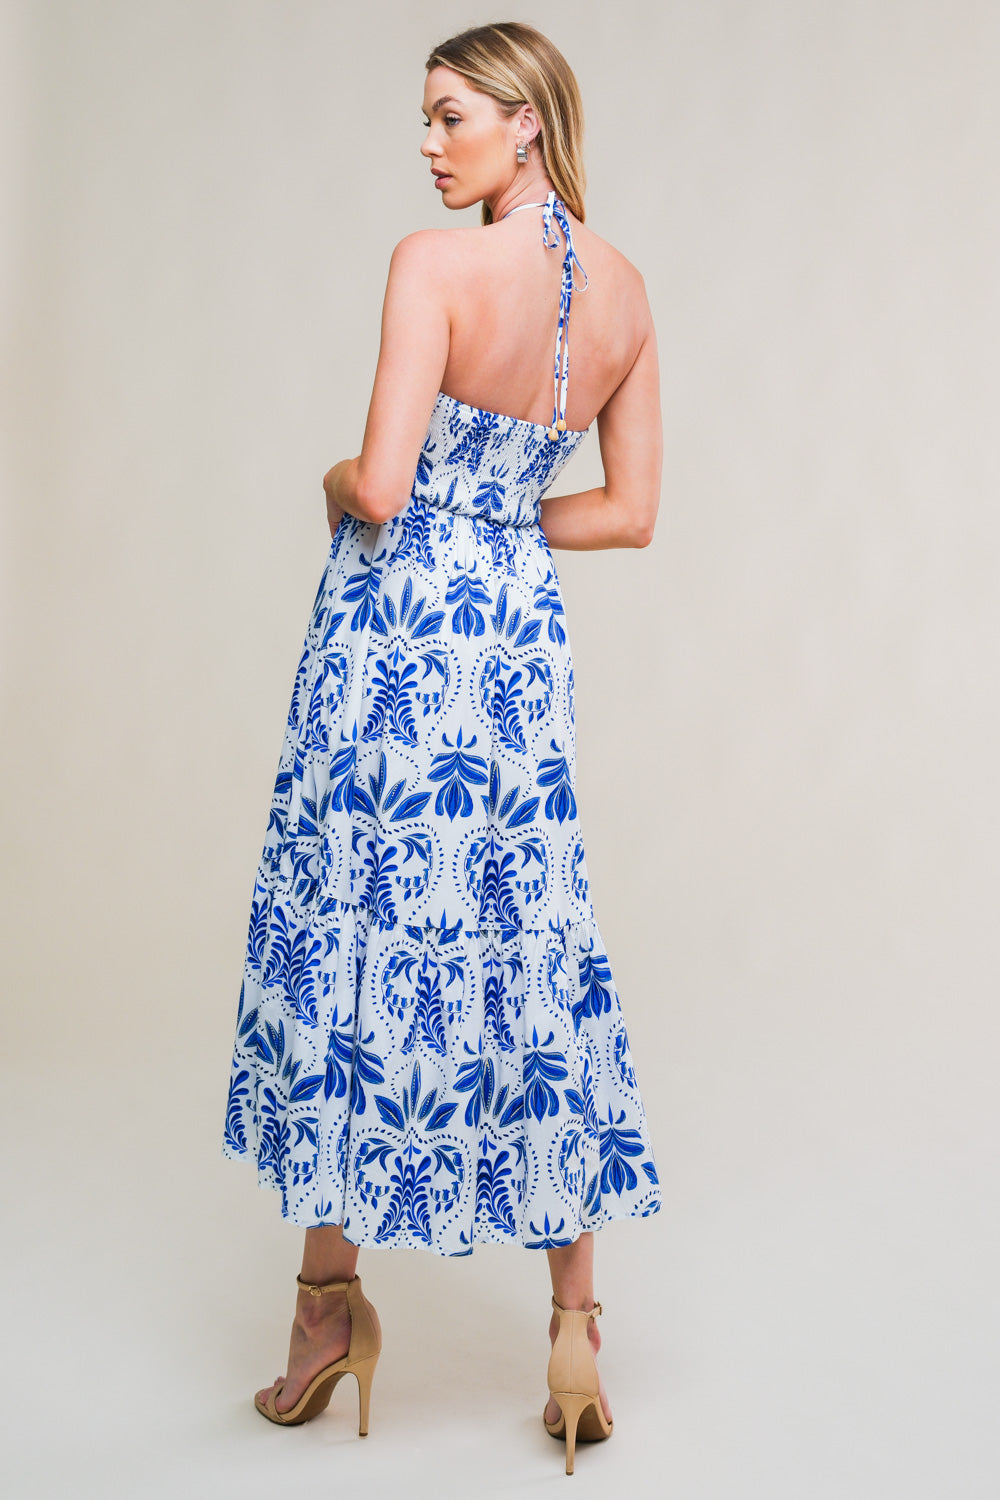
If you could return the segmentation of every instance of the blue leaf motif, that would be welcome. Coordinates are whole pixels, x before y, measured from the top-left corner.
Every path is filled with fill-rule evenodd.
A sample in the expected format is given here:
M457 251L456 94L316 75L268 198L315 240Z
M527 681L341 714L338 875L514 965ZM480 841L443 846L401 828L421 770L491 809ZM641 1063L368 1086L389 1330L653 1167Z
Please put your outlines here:
M400 1131L404 1131L405 1125L402 1111L396 1102L382 1095L375 1095L375 1101L376 1105L385 1123Z
M327 550L295 672L249 913L223 1126L224 1154L255 1160L260 1183L279 1190L281 1215L302 1227L343 1224L345 1237L358 1244L424 1248L449 1256L468 1255L479 1242L514 1242L537 1249L564 1246L611 1219L655 1215L663 1201L636 1070L607 951L596 924L577 806L574 675L559 577L541 521L543 496L585 436L567 429L552 442L543 423L480 409L439 392L418 456L410 496L382 523L345 514ZM619 629L596 587L591 605L599 627Z

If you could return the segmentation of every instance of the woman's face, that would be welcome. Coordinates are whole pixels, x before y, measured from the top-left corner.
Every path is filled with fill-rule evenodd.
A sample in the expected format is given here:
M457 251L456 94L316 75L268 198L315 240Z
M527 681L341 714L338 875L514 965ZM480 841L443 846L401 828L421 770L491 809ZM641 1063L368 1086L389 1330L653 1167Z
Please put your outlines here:
M427 73L423 100L424 124L429 128L421 148L435 175L435 186L450 209L458 209L492 198L506 187L516 172L515 143L518 134L530 135L522 120L523 110L506 120L492 98L472 88L460 74L439 64Z

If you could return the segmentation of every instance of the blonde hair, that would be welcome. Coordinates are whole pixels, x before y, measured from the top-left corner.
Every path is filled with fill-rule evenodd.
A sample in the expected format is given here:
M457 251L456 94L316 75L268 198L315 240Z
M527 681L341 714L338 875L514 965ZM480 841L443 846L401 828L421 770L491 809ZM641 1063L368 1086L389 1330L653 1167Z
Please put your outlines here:
M564 56L545 35L527 23L507 22L469 28L435 47L424 65L429 72L434 66L445 66L460 74L474 89L491 97L508 119L524 104L531 103L542 125L531 147L541 150L543 165L556 191L571 213L582 223L585 217L584 196L586 177L582 159L583 111L578 83ZM492 213L484 201L482 208L482 224L492 223Z

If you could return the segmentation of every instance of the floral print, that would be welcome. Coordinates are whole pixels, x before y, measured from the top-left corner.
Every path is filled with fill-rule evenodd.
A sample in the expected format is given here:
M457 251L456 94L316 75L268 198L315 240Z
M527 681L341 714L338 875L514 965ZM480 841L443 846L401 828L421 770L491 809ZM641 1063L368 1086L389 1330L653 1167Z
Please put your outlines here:
M540 498L587 434L565 430L553 442L542 425L474 408L441 393L435 403L408 505L383 525L344 515L330 546L298 665L251 908L222 1145L224 1157L255 1161L259 1184L279 1190L283 1217L300 1226L343 1223L344 1238L357 1245L422 1248L445 1256L470 1254L476 1242L561 1246L615 1218L649 1216L662 1207L658 1175L619 995L592 908L576 788L572 657L558 578L540 521Z

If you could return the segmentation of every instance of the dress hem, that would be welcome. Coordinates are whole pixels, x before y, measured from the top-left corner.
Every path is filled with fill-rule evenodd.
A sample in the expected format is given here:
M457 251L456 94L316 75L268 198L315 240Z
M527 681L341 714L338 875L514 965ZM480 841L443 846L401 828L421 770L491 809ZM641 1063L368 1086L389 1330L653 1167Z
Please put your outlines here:
M582 1233L596 1232L611 1222L649 1218L659 1213L663 1206L662 1196L652 1199L643 1209L608 1210L592 1222L581 1222L575 1235L568 1239L528 1241L518 1234L504 1235L476 1236L474 1224L472 1242L467 1248L456 1251L444 1250L432 1242L408 1239L376 1240L369 1237L354 1241L344 1229L341 1234L347 1243L358 1248L382 1250L417 1249L446 1258L463 1258L472 1254L476 1246L492 1244L531 1249L561 1248L573 1244ZM227 1142L222 1145L221 1154L224 1160L255 1165L256 1159L252 1151L238 1151ZM299 1228L337 1227L339 1223L303 1223L281 1210L284 1222ZM258 1188L281 1193L281 1184L258 1176Z

